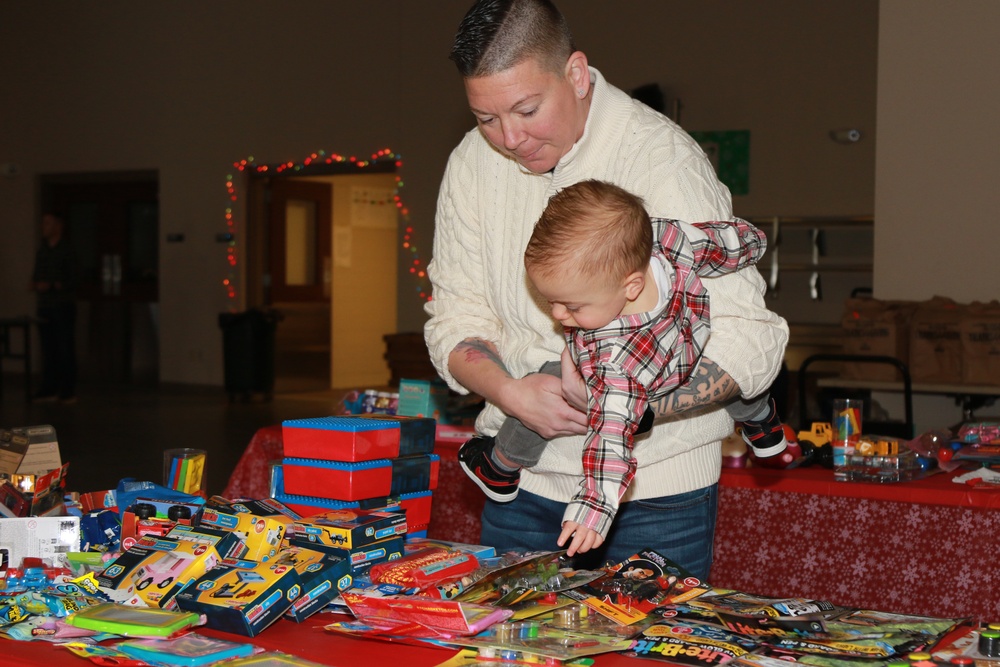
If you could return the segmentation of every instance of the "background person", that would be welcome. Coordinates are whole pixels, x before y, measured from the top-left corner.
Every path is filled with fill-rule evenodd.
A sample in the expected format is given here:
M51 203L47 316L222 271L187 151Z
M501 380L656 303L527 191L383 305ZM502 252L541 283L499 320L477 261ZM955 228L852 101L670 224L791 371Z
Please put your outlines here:
M67 403L75 402L77 372L75 343L77 270L75 253L67 236L63 218L53 213L46 213L41 220L42 239L36 254L30 287L36 294L36 310L43 362L42 385L33 400L37 402L50 402L58 400Z

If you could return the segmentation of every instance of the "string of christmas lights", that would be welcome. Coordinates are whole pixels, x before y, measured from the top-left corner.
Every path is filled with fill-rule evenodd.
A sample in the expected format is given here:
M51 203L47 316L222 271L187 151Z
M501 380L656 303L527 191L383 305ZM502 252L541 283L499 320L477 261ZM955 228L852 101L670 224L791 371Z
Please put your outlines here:
M321 151L312 153L300 162L287 162L276 165L257 165L252 155L233 163L233 168L238 172L251 171L258 174L273 171L276 175L288 171L300 171L305 167L316 164L349 163L361 170L377 163L393 160L398 171L403 165L402 158L389 149L381 149L367 160L360 160L354 156L347 157L335 153L331 154ZM414 239L414 228L409 224L410 214L399 193L405 183L396 172L393 200L404 226L402 247L409 255L409 272L416 282L415 294L426 302L432 298L425 267ZM234 176L231 172L226 177L226 187L229 203L225 210L225 220L227 239L226 252L229 272L222 282L228 299L233 303L237 298L238 249L237 240L238 223L234 211L238 198Z

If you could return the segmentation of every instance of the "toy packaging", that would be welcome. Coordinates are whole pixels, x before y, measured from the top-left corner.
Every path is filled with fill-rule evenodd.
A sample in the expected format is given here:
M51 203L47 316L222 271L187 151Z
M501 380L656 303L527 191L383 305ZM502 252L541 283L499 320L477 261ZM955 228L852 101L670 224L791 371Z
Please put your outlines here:
M297 622L302 622L314 613L324 608L344 591L350 588L354 582L350 559L331 549L324 549L289 546L280 551L274 565L285 565L294 568L299 576L302 592L292 603L287 616Z
M33 557L50 560L68 552L80 551L80 529L79 516L51 516L49 517L14 518L0 518L0 552L7 564L14 565L19 564L25 557Z
M291 495L321 497L345 501L353 501L435 489L437 487L440 459L437 454L431 454L358 462L344 462L298 458L285 458L282 462L285 491Z
M283 421L282 427L285 457L347 462L357 462L429 454L434 451L435 423L433 419L379 415L353 415Z
M201 526L207 526L229 531L236 534L243 542L245 548L240 558L257 561L267 561L277 554L287 526L292 520L288 517L277 518L261 516L248 512L234 510L227 512L206 506L201 515Z
M710 588L677 564L653 550L644 550L607 569L610 576L573 590L567 591L567 595L600 613L623 624L631 624L644 618L651 611L661 605L682 602L693 599L707 592Z
M448 409L449 390L446 384L439 380L435 381L408 379L401 379L399 387L399 401L396 414L418 417L427 417L434 421L442 422L446 421Z
M177 524L171 528L166 537L172 540L205 544L213 546L221 559L230 558L241 558L247 551L245 544L236 533L204 526L196 526Z
M303 593L299 576L294 567L274 562L260 563L231 559L226 559L184 589L175 598L179 607L186 611L202 614L206 617L208 627L226 632L253 637L289 611L293 602Z
M289 539L295 538L352 551L358 548L393 537L406 535L407 523L405 515L401 513L379 510L358 510L332 510L305 517L289 525L287 533Z
M202 624L205 620L198 614L144 607L127 607L113 603L106 603L83 609L67 617L66 621L70 626L131 637L168 637L178 632Z
M398 496L382 497L350 502L333 500L322 498L284 494L282 485L274 497L305 517L333 510L349 510L360 509L383 510L394 512L404 511L408 525L407 534L414 532L409 526L424 527L430 523L432 496L432 491L425 491L402 494Z
M323 665L288 654L277 652L269 652L245 658L238 658L226 663L226 667L324 667Z
M255 647L249 644L238 643L191 634L171 639L135 639L118 643L114 647L126 657L134 658L151 664L190 667L199 667L203 665L212 665L226 659L250 656L255 653Z
M0 429L0 479L12 479L13 475L37 477L62 466L55 429L49 425L34 426Z
M177 607L173 598L190 583L215 566L221 560L213 545L146 536L129 549L123 552L97 576L98 584L118 602L129 602L133 593L148 606L170 609Z
M382 596L372 597L346 590L341 596L354 615L368 624L381 623L385 630L413 636L444 638L473 635L511 616L511 610L463 602L438 600L416 596Z
M374 583L388 583L402 586L410 592L419 592L443 581L457 580L479 568L480 564L474 554L437 547L429 547L410 552L398 559L374 565L369 569L369 578Z

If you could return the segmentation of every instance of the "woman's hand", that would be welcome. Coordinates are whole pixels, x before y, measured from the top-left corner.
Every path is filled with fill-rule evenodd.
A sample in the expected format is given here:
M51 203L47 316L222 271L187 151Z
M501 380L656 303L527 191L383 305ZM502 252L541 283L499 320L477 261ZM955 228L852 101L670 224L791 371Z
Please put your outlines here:
M504 399L501 406L505 413L515 417L546 440L561 436L580 435L587 433L587 414L575 408L564 399L561 380L551 375L540 373L533 373L510 383L504 390Z

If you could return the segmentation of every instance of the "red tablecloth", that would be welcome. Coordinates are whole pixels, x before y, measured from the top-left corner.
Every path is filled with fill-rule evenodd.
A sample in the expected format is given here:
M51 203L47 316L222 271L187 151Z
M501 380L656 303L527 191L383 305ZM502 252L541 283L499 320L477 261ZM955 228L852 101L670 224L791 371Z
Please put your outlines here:
M920 481L891 484L834 482L831 471L810 469L788 471L736 470L723 471L711 582L717 586L772 596L795 596L832 601L844 605L906 613L948 617L971 616L990 622L1000 617L1000 576L995 561L1000 539L1000 491L974 490L951 481L952 475L940 474Z
M232 641L251 643L266 650L288 653L323 665L340 666L364 665L368 667L433 667L450 659L456 652L449 649L415 646L335 635L322 630L322 626L346 617L327 613L319 613L301 624L285 619L278 620L256 637L250 638L204 629L198 630L200 634ZM45 642L24 642L0 639L0 650L4 667L36 667L41 664L50 667L85 667L89 664L66 649L57 647ZM636 659L617 654L595 655L595 667L637 667Z
M919 481L890 484L836 482L830 471L810 468L792 470L724 469L722 474L714 559L710 580L713 585L764 595L807 597L852 606L934 616L971 616L990 621L1000 620L1000 577L994 560L1000 545L1000 490L974 490L951 481L952 475L940 474ZM440 431L436 451L441 457L438 489L434 492L429 537L467 543L478 543L483 495L459 468L455 454L466 433ZM263 497L268 496L268 462L281 458L281 432L279 426L261 429L254 437L228 483L226 496Z

